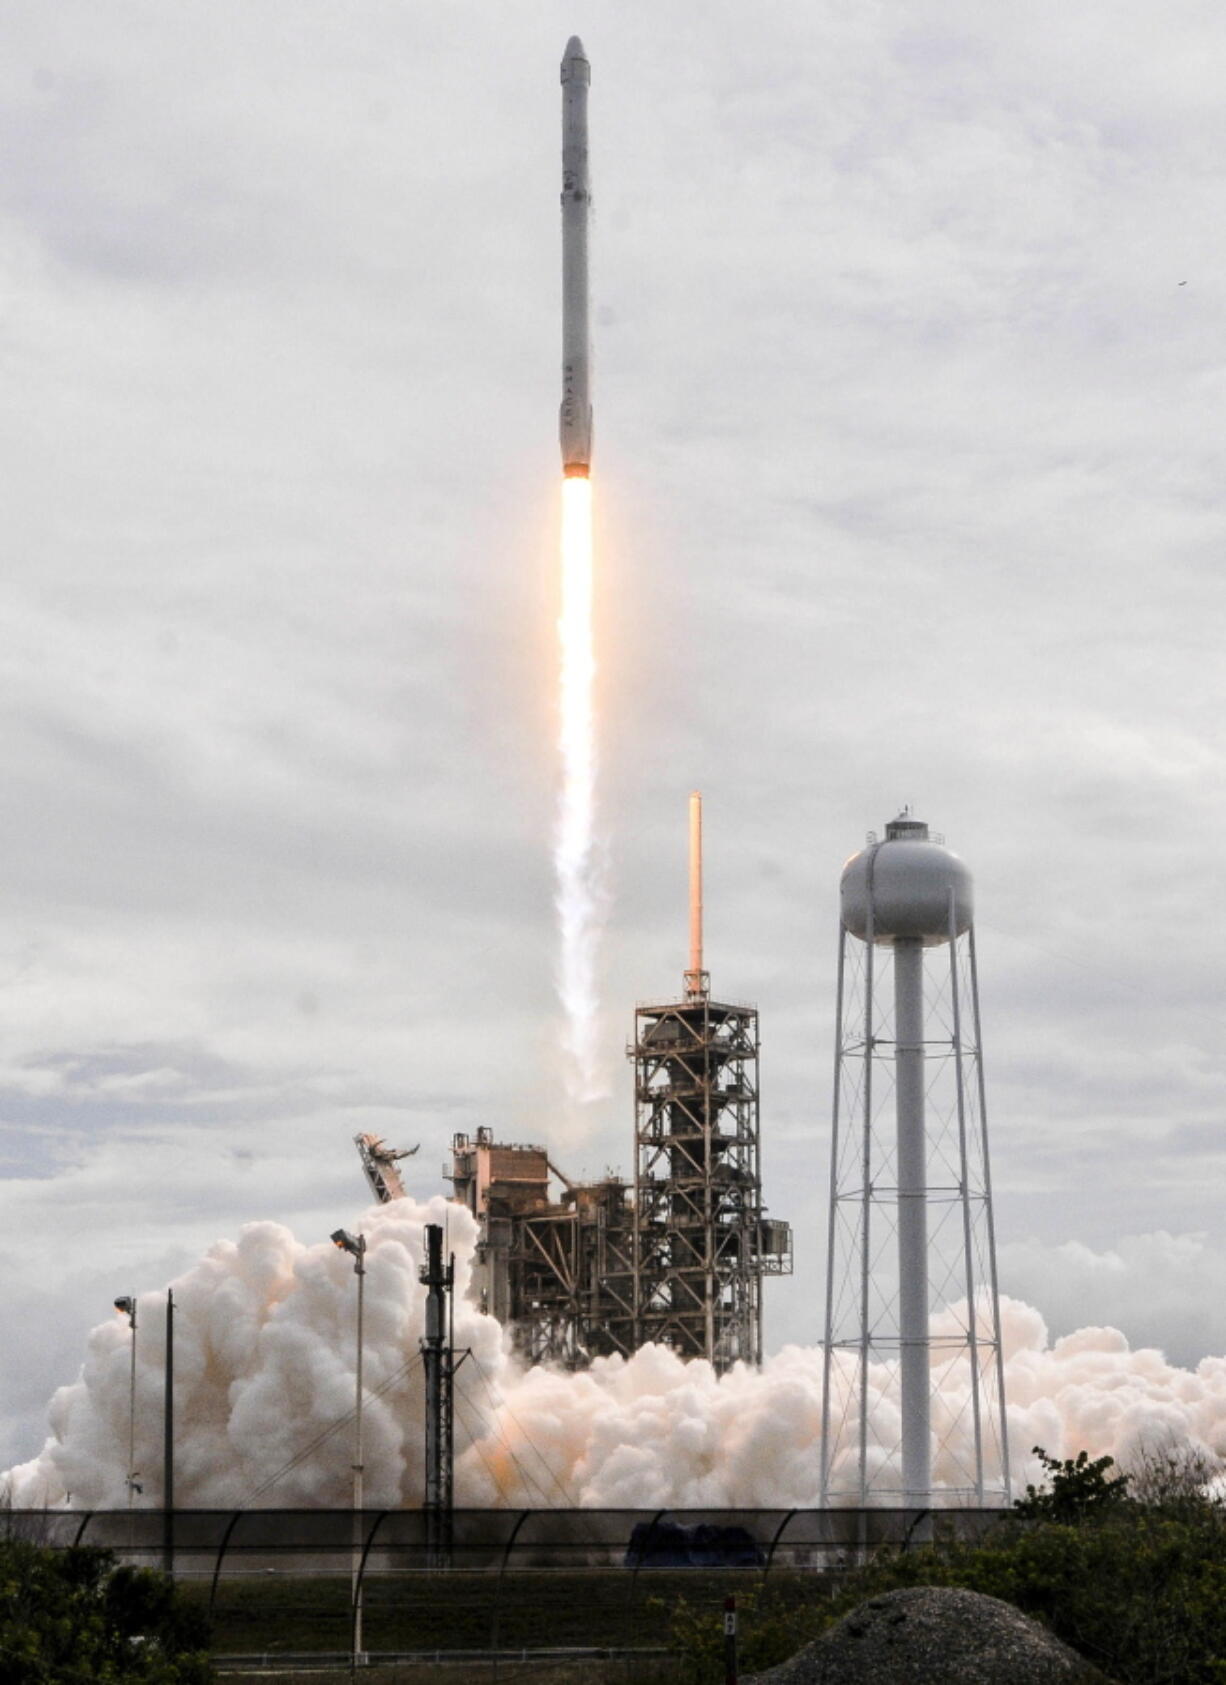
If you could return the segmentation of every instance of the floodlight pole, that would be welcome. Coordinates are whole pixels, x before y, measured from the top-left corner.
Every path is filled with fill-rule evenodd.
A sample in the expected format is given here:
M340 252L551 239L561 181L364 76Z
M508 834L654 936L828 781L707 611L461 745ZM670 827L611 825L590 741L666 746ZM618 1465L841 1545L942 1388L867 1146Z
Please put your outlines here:
M365 1265L360 1256L355 1269L358 1283L357 1340L355 1386L355 1454L353 1471L354 1475L354 1510L360 1514L364 1508L363 1388L364 1298Z
M127 1316L131 1332L130 1353L129 1410L129 1451L127 1463L127 1500L129 1508L133 1507L136 1484L135 1455L135 1426L137 1301L135 1295L127 1295L114 1299L114 1308Z
M166 1302L163 1443L164 1572L171 1577L174 1573L174 1514L175 1502L174 1479L174 1311L173 1290L168 1289Z
M356 1525L360 1532L364 1505L363 1383L363 1325L364 1319L365 1237L360 1235L361 1248L355 1266L357 1278L357 1341L355 1393L355 1445L353 1475L353 1503ZM360 1566L355 1566L354 1579L354 1655L360 1655L363 1649L362 1616L362 1589L360 1581Z
M364 1234L352 1235L341 1228L330 1236L334 1245L354 1257L358 1289L357 1318L357 1343L355 1373L355 1432L353 1474L353 1501L355 1541L352 1587L353 1624L352 1647L355 1658L362 1654L362 1595L360 1565L362 1514L364 1507L363 1385L363 1351L365 1258L367 1243Z

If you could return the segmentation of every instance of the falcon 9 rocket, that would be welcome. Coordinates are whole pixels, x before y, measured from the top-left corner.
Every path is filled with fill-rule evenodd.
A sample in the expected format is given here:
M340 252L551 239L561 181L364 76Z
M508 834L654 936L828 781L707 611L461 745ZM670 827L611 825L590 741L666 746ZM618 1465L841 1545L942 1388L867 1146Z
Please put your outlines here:
M592 445L591 360L589 313L588 238L590 203L587 120L587 99L591 69L578 36L569 39L561 65L563 98L562 165L563 297L563 357L560 438L564 475L569 478L589 477Z

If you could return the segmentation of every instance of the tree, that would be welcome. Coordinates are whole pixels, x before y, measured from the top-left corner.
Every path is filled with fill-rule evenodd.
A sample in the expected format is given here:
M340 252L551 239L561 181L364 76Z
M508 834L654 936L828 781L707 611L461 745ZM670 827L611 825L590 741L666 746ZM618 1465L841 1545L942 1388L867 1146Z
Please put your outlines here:
M207 1651L208 1625L166 1577L146 1570L115 1566L111 1552L89 1548L56 1550L12 1539L0 1541L0 1679L7 1685L82 1685L102 1679L115 1685L207 1685L214 1675Z
M1072 1525L1097 1518L1110 1511L1128 1498L1129 1476L1124 1473L1109 1479L1107 1471L1115 1466L1113 1457L1105 1456L1091 1461L1085 1449L1063 1462L1048 1456L1043 1448L1036 1446L1033 1451L1047 1472L1048 1482L1042 1489L1028 1484L1025 1497L1015 1500L1014 1509L1023 1518Z

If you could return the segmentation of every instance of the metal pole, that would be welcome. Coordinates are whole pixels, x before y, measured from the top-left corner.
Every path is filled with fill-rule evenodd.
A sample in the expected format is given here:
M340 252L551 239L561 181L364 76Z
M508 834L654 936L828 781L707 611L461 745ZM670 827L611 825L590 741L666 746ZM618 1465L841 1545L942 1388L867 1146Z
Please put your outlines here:
M725 1685L738 1685L737 1624L736 1594L728 1594L724 1601L724 1633Z
M861 1161L860 1310L860 1396L858 1461L859 1479L859 1507L865 1510L868 1500L868 1459L869 1365L871 1345L870 1286L871 1274L871 1222L873 1195L872 1175L873 1077L876 1034L874 990L875 986L875 939L874 870L877 850L875 845L868 863L868 900L865 945L864 1053Z
M926 1181L923 949L920 938L895 938L894 950L899 1292L903 1502L909 1507L927 1507L931 1482L929 1337L928 1332L927 1188Z
M971 1394L974 1444L976 1501L982 1508L984 1499L983 1450L981 1399L982 1379L978 1346L978 1286L975 1275L972 1231L970 1173L967 1139L966 1099L961 1010L961 978L958 960L955 894L951 886L948 898L948 917L953 1040L957 1094L960 1194L962 1213L965 1288L967 1300L967 1329L972 1387Z
M133 1507L136 1485L135 1452L135 1427L137 1314L136 1299L134 1294L131 1299L130 1321L131 1337L130 1361L129 1416L129 1447L127 1488L128 1486L128 1508Z
M644 1151L642 1125L642 1113L645 1103L642 1079L643 1066L639 1057L642 1041L642 1013L636 1009L635 1018L634 1113L634 1196L632 1206L631 1253L632 1275L631 1291L632 1305L632 1331L633 1349L637 1351L642 1344L643 1307L642 1302L643 1248L642 1225L643 1207L646 1191L643 1169Z
M704 1244L704 1342L706 1359L714 1365L716 1361L715 1294L715 1242L714 1219L712 1134L714 1122L711 1094L713 1071L710 1051L711 1033L709 1007L704 999L702 1034L703 1047L702 1064L703 1190Z
M985 1080L980 1012L975 933L973 923L968 932L968 952L970 968L971 996L979 1106L979 1124L982 1145L984 1190L991 1292L991 1308L998 1392L1000 1446L1002 1463L1003 1500L1006 1505L1011 1501L1011 1482L1003 1359L1003 1339L1001 1326L991 1179Z
M831 1150L829 1220L827 1243L827 1265L823 1375L819 1502L822 1510L828 1506L831 1465L830 1448L832 1353L834 1337L834 1274L836 1266L836 1227L839 1215L839 1139L842 1075L844 1056L844 1012L845 966L847 931L840 919L836 997L836 1018Z
M706 996L708 985L704 969L702 799L700 792L694 791L689 798L689 967L685 974L685 991L688 999L694 1000Z
M174 1574L174 1512L175 1502L174 1479L174 1312L173 1291L168 1289L166 1308L165 1349L163 1478L164 1544L164 1570L169 1576Z
M355 1525L360 1539L364 1506L363 1385L363 1345L365 1258L366 1243L364 1235L358 1235L359 1249L355 1263L358 1287L357 1320L357 1343L355 1381L355 1446L353 1472L353 1502ZM362 1590L359 1561L355 1560L353 1582L354 1623L353 1630L353 1647L355 1658L363 1652L362 1615Z
M454 1379L456 1365L454 1343L454 1294L455 1262L454 1253L450 1253L444 1281L448 1310L448 1328L443 1370L442 1405L442 1505L440 1551L440 1566L450 1567L451 1559L454 1495Z
M755 1080L753 1084L752 1117L751 1175L755 1201L755 1233L760 1238L762 1209L761 1195L760 1119L761 1107L761 1085L756 1073L760 1049L758 1021L755 1013L752 1022ZM763 1358L762 1275L756 1268L751 1277L753 1332L753 1360L757 1368L761 1369ZM756 1249L757 1255L761 1255L760 1239Z
M363 1380L364 1308L364 1292L365 1266L360 1260L356 1271L358 1279L357 1344L355 1384L355 1445L354 1476L354 1512L362 1513L364 1507Z

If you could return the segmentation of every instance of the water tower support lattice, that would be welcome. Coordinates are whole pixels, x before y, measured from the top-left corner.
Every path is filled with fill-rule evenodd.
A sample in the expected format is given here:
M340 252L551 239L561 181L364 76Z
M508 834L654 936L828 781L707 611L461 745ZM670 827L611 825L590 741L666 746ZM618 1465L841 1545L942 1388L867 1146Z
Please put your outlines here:
M1007 1433L970 874L963 862L930 837L927 826L904 812L847 865L842 879L822 1412L821 1500L822 1504L977 1504L1009 1501Z

